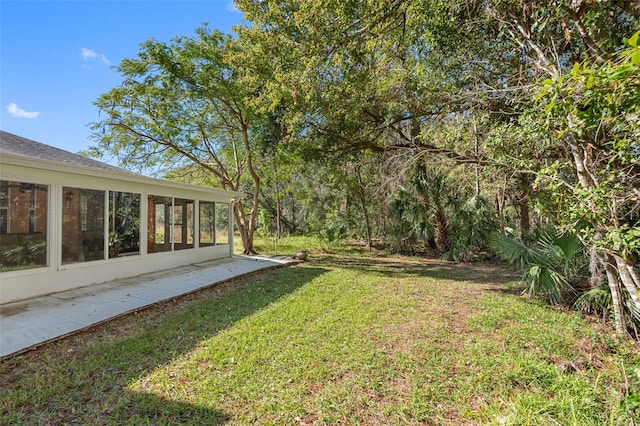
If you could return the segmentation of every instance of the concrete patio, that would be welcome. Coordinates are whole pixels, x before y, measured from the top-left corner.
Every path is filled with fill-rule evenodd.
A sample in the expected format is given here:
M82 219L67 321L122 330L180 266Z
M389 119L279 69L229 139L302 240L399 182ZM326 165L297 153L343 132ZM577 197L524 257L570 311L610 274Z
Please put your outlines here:
M296 262L292 258L259 256L250 257L242 256L233 257L195 264L175 269L104 283L17 302L0 305L0 360L29 350L45 342L74 333L99 323L153 304L201 289L230 279L261 270L269 269Z

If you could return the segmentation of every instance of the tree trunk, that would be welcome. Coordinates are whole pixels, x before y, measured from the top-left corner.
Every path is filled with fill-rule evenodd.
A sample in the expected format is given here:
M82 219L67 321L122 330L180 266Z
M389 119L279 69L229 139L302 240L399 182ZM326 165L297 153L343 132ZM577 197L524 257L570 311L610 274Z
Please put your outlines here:
M636 264L627 263L627 268L629 272L629 273L634 281L636 286L640 288L640 277L637 272L636 268Z
M640 300L638 292L638 283L636 283L633 276L629 271L635 267L629 264L625 259L618 255L614 254L613 257L615 259L619 275L623 285L624 285L628 292L638 312L640 312Z
M370 225L368 211L366 207L366 200L364 192L364 184L363 186L359 165L356 169L356 175L358 183L358 192L361 203L361 206L365 222L366 234L367 244L367 248L370 252L372 248Z
M281 233L282 229L281 224L281 200L279 180L277 163L276 159L278 155L274 155L274 170L275 174L276 206L276 242L281 238Z
M439 252L444 253L449 249L449 225L447 220L446 215L441 209L438 209L435 216L435 234L434 238L436 247Z
M237 229L240 235L243 246L243 254L248 255L255 255L256 253L253 247L253 234L250 230L241 200L234 205L234 217Z
M291 223L290 234L295 234L297 231L296 220L295 199L295 198L292 191L290 194L291 204Z
M277 195L276 198L276 240L279 240L281 237L281 208L280 204L279 195Z
M506 182L503 188L498 187L498 189L495 198L495 206L498 216L500 223L500 229L504 229L505 224L504 209L506 201Z
M243 237L243 254L252 255L257 254L253 246L255 227L257 219L259 201L260 187L260 178L257 174L253 165L251 152L249 143L248 126L245 125L242 132L243 140L246 156L247 169L254 183L252 206L249 217L249 222L245 228L245 234ZM241 207L241 202L236 205ZM244 210L242 210L242 214L244 217Z
M593 247L588 250L589 258L589 270L590 274L589 283L591 288L597 288L601 286L603 282L602 260L596 248Z
M475 184L475 195L476 197L480 195L481 188L480 187L480 166L477 162L474 166ZM473 123L473 135L472 135L474 142L474 153L477 159L479 157L479 143L477 133L477 128L476 123Z
M520 194L518 198L518 203L520 222L520 228L528 232L531 228L530 214L529 203L529 196L531 188L531 183L529 178L525 173L521 173L519 177Z
M616 331L621 334L626 334L627 332L623 312L623 302L621 289L617 271L613 265L614 259L609 255L605 255L604 262L605 269L611 294L614 314Z
M523 198L519 200L519 207L520 225L521 229L526 231L530 231L531 227L530 218L530 212L528 202L528 198Z

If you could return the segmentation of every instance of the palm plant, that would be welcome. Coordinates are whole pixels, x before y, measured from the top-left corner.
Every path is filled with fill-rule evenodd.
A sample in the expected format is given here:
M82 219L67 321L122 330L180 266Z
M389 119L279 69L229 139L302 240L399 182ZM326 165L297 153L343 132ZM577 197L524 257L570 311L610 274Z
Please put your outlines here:
M445 175L438 173L433 176L428 176L424 170L421 170L411 182L417 199L424 209L427 216L432 224L433 236L437 250L443 253L447 251L450 245L450 237L452 233L451 220L451 209L455 210L455 204L456 198L453 190L450 186Z
M553 304L558 304L566 300L567 296L576 294L575 286L582 278L581 273L586 264L583 245L575 235L570 233L558 233L553 229L537 231L532 243L528 245L517 239L504 234L496 234L492 239L492 245L498 255L510 263L515 265L523 272L522 281L526 284L523 293L546 298Z
M405 186L398 191L390 205L390 213L394 222L394 232L399 239L411 235L425 240L428 246L432 244L439 252L444 253L450 248L453 231L453 223L458 207L458 196L444 174L440 173L429 175L424 167L419 167L416 173Z
M608 284L604 284L597 287L589 289L580 295L574 303L573 308L579 311L586 313L600 315L603 320L611 319L613 316L613 303L610 288ZM627 290L623 288L621 291L623 299L623 316L628 328L634 332L637 339L640 335L640 312L632 300Z
M320 238L326 245L326 249L330 251L334 248L335 243L346 238L347 237L346 228L343 226L329 225L324 228L318 234Z
M401 188L395 195L389 206L389 211L392 221L392 233L396 238L396 246L400 249L402 246L401 242L404 238L409 237L424 239L428 246L428 241L433 241L433 227L427 217L427 212L423 204L416 202L414 195L411 193L409 188Z
M27 239L20 244L9 247L2 251L2 256L6 261L8 266L23 266L42 263L44 260L44 256L46 253L46 240Z
M499 222L496 214L488 198L481 195L477 195L470 198L459 204L454 221L454 233L452 237L451 249L442 257L449 260L462 260L473 251L481 251L489 248L492 236L498 228Z

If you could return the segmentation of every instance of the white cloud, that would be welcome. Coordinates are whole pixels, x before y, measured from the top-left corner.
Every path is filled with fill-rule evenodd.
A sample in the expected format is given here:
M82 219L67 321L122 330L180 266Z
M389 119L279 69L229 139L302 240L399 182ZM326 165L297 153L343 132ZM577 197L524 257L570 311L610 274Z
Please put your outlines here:
M110 65L110 62L107 57L103 54L98 53L92 49L82 48L82 52L81 54L82 58L86 61L94 59L98 59L102 61L105 65Z
M240 12L238 8L235 5L233 1L229 1L226 6L227 11L232 12Z
M16 103L11 103L5 107L10 115L15 118L26 118L30 119L37 118L40 114L40 112L28 112L19 107Z

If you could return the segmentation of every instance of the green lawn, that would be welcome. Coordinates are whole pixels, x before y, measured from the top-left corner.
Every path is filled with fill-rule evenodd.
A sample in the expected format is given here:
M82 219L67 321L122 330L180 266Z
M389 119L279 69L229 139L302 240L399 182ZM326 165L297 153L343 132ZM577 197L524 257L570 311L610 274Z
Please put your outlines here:
M610 332L576 313L562 311L519 296L512 274L492 264L458 264L415 258L364 254L343 246L331 254L314 249L308 263L258 274L191 295L100 326L92 330L48 345L34 352L4 361L0 366L0 424L197 424L271 424L275 425L346 424L376 425L399 424L630 425L640 403L633 387L640 387L640 350L630 342L620 342ZM578 372L566 367L568 361L577 362ZM295 251L295 240L288 249Z

